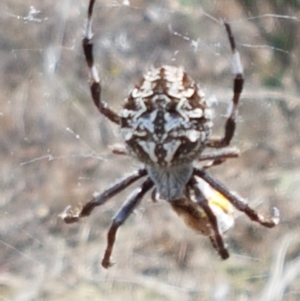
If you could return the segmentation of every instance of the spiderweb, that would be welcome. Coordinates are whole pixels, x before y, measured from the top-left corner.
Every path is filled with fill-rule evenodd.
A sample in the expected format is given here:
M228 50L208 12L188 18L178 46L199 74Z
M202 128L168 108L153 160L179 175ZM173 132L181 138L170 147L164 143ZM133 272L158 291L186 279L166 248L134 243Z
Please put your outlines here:
M191 0L147 1L97 1L93 26L97 67L102 78L103 98L117 110L121 107L123 99L147 68L163 64L182 65L194 79L202 85L208 97L215 100L215 134L221 134L232 92L232 78L230 62L230 50L222 22L224 18L231 24L244 67L246 84L241 103L237 134L232 144L242 148L242 158L211 170L214 175L266 212L275 205L284 213L284 222L273 231L257 228L242 215L238 217L235 228L226 237L232 257L225 263L220 261L205 239L186 229L165 203L154 204L146 197L141 207L120 230L113 256L119 263L107 272L99 266L105 246L107 228L114 213L124 200L130 189L107 204L82 223L72 226L64 225L57 216L69 203L75 206L89 200L95 191L100 191L120 177L139 166L137 162L123 156L113 155L109 146L120 141L117 128L99 115L90 98L88 84L88 75L81 48L81 42L88 1L6 1L1 2L1 58L0 153L1 157L0 284L0 299L7 300L214 300L276 300L299 300L299 237L294 235L299 229L299 184L299 96L299 4L288 0L284 6L276 7L277 1L226 1L195 1Z

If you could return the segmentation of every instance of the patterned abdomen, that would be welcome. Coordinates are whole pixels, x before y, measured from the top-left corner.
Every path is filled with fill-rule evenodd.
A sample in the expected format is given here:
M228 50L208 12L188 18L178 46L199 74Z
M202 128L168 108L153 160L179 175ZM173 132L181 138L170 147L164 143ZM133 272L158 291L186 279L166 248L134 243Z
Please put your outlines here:
M210 133L212 125L211 116L211 111L204 97L204 94L200 87L180 68L168 66L164 66L156 69L152 68L144 77L141 81L131 92L126 100L120 115L121 117L121 133L130 153L144 163L151 166L169 167L189 163L196 159L200 154Z

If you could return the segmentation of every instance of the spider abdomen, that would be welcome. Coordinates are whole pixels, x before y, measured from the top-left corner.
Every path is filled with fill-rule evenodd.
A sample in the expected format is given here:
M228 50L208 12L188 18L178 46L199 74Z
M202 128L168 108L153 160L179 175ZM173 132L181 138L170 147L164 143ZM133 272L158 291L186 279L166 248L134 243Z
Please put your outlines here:
M200 87L180 68L168 66L164 66L160 68L153 68L144 76L140 82L131 92L126 100L120 115L121 119L121 133L130 153L139 160L147 165L154 165L163 167L167 167L190 163L199 156L209 135L212 126L211 115L211 110L204 97L204 94Z

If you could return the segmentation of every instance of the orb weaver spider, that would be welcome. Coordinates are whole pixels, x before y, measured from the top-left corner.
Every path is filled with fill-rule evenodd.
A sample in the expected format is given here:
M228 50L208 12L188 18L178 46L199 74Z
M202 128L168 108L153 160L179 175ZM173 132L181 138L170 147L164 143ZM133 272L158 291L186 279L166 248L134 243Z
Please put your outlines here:
M202 90L186 72L181 68L170 66L164 66L150 69L141 80L131 91L125 101L120 113L116 113L101 98L101 83L94 61L92 35L92 16L95 0L90 0L88 9L86 29L82 44L91 79L90 89L92 98L100 113L119 126L125 146L113 149L113 153L132 156L142 163L143 167L115 183L103 192L95 196L79 210L72 210L69 205L60 216L67 223L77 222L82 218L90 215L94 208L101 205L139 179L144 178L143 183L136 189L122 206L114 217L107 236L107 246L102 262L102 266L108 269L112 264L110 260L118 229L138 206L147 192L152 190L152 198L155 202L159 198L167 201L189 227L208 236L222 259L226 259L230 256L221 235L233 225L233 207L245 213L249 218L265 227L271 228L279 224L279 210L275 208L272 218L266 218L251 208L244 199L232 192L225 186L207 173L206 169L212 166L220 164L230 158L239 157L238 149L228 147L234 135L239 102L244 82L242 65L233 34L229 23L224 23L232 52L232 61L234 75L232 105L230 113L225 124L224 136L220 138L211 138L212 124L212 109ZM196 166L197 162L206 160L209 162L200 168ZM217 150L202 154L206 148L213 148ZM210 187L208 193L206 187Z

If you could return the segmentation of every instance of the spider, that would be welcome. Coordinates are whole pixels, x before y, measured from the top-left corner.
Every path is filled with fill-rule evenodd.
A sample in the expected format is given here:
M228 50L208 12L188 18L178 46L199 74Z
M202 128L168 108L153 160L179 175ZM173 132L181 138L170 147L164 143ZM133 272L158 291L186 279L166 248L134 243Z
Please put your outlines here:
M90 215L94 208L101 205L139 179L144 178L143 183L135 190L113 218L107 237L107 245L102 262L103 268L108 268L113 264L110 259L118 229L138 206L147 192L152 190L152 200L165 199L190 228L209 236L213 246L219 254L222 259L227 259L229 254L223 240L223 233L233 225L232 207L245 213L251 220L271 229L279 223L279 210L275 208L272 218L266 218L249 207L246 200L231 191L225 186L206 172L208 168L222 163L228 159L238 157L239 153L238 149L229 146L235 131L238 106L244 83L242 66L230 25L224 22L232 53L232 60L234 76L232 105L230 113L225 124L225 131L223 137L211 138L212 124L212 109L202 90L182 68L163 66L159 68L151 68L131 91L125 101L120 113L116 113L101 98L101 83L94 61L92 35L92 16L95 0L90 0L87 15L87 24L82 44L91 79L90 89L92 98L100 113L119 126L125 146L113 148L113 153L132 156L142 163L143 167L115 183L103 192L94 196L81 210L72 210L69 205L60 216L67 223L77 222L82 218ZM197 168L197 162L208 161L206 165ZM216 150L203 154L206 148L212 148Z

